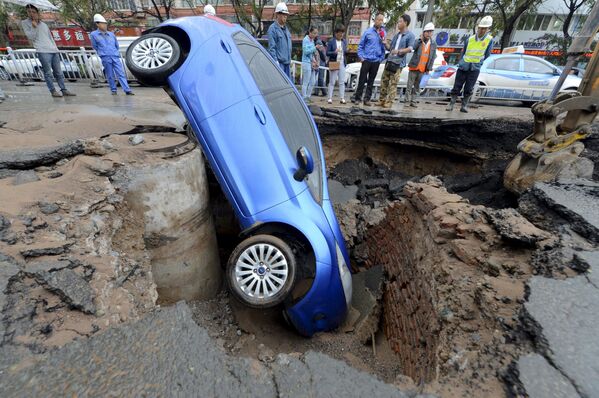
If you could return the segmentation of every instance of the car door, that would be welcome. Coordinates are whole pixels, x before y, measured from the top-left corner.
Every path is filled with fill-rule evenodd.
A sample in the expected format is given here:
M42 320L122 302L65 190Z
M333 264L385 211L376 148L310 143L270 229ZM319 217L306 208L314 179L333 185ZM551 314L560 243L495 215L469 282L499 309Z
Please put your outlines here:
M246 83L255 87L249 91L256 93L243 101L233 104L220 112L203 120L200 124L202 134L223 178L242 216L249 217L290 199L296 196L310 186L310 179L322 176L319 145L313 134L309 140L305 130L311 120L307 115L301 100L289 81L272 61L263 48L241 32L233 34L233 41L239 52L235 54L236 67L240 69L241 75L245 75ZM308 187L304 181L295 181L293 175L298 166L294 154L301 145L309 148L314 158L314 173L308 177ZM230 75L226 78L239 83L239 75Z
M523 73L524 81L529 89L524 91L525 97L532 100L537 100L546 97L549 93L547 90L551 89L555 84L558 78L555 72L556 68L542 60L533 58L526 57L523 61L524 68Z
M485 72L484 79L478 79L483 81L483 83L489 86L493 86L511 88L518 87L521 85L520 80L522 79L521 68L521 57L517 56L511 56L507 57L499 57L494 59L486 69Z

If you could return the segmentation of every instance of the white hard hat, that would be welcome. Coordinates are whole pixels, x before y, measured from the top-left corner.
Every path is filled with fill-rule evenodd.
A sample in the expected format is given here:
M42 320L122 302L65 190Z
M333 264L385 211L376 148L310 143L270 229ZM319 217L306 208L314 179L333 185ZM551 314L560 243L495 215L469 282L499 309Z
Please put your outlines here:
M204 13L210 15L215 16L216 14L215 8L212 5L208 4L206 5L205 5L203 9Z
M95 14L93 18L94 23L107 23L106 19L100 14Z
M434 24L432 22L428 22L430 23L427 23L424 27L423 31L433 31L435 28Z
M287 6L284 2L281 2L277 4L275 9L275 13L278 13L289 14Z
M492 26L493 20L491 16L484 16L480 21L478 25L478 27L489 28Z

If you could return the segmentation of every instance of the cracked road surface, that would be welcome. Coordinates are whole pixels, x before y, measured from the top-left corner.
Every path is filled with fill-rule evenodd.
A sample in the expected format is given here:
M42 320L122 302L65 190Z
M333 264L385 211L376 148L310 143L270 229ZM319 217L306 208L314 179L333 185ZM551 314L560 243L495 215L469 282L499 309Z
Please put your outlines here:
M229 357L213 343L206 331L193 322L190 310L184 303L175 306L158 310L138 322L122 325L86 340L80 340L59 349L29 366L10 368L0 374L0 396L7 397L29 396L154 396L299 397L375 396L380 397L424 397L413 392L405 393L323 354L308 352L304 356L280 355L270 365L245 358ZM10 351L3 349L0 356L10 355Z

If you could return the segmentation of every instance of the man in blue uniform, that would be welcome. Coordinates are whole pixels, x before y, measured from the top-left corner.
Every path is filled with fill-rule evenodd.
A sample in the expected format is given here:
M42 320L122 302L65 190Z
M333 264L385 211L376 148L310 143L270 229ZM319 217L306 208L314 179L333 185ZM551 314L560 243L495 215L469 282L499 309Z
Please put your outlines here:
M113 96L117 94L117 88L115 79L115 75L124 91L128 95L134 95L129 86L124 72L119 50L118 42L114 33L107 31L107 22L102 15L96 14L93 19L98 29L94 31L90 34L91 43L101 60L104 67L104 71Z
M278 64L281 69L287 76L291 78L290 69L292 43L291 38L291 34L286 24L289 13L286 5L283 1L276 5L275 11L276 19L271 25L268 30L268 51L272 57Z

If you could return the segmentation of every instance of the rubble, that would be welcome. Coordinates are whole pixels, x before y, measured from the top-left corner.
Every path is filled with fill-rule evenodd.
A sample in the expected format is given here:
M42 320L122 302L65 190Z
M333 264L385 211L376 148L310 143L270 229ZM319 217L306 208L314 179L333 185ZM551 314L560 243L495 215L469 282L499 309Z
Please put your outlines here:
M552 184L544 183L537 183L519 199L519 211L538 227L564 233L565 228L571 229L592 242L599 243L599 182L587 180L564 180Z
M94 301L95 295L92 289L84 278L71 269L62 269L51 272L40 272L37 275L49 291L56 294L73 308L82 310L85 314L95 314L95 308Z
M537 242L547 239L551 236L548 233L536 227L514 209L502 209L498 210L486 210L486 213L490 219L493 225L504 239L517 244L519 243L525 245L534 247Z
M524 284L531 272L528 262L533 252L548 237L547 233L530 224L516 212L500 212L470 203L458 195L447 192L440 179L429 176L417 182L409 181L404 185L400 201L387 201L375 210L365 202L358 203L347 202L336 207L342 229L348 240L355 243L351 248L352 259L367 269L383 264L386 279L382 303L385 334L398 356L402 371L418 384L427 382L427 390L443 395L454 389L500 396L502 382L496 375L522 353L528 352L530 343L518 335L518 315L524 296ZM346 228L346 214L356 214L358 220L350 229ZM374 210L383 215L370 220L369 212ZM492 223L489 213L496 216Z
M0 151L0 169L20 169L25 170L40 166L53 164L62 159L72 157L84 152L84 144L80 139L55 146L29 149L6 150Z

